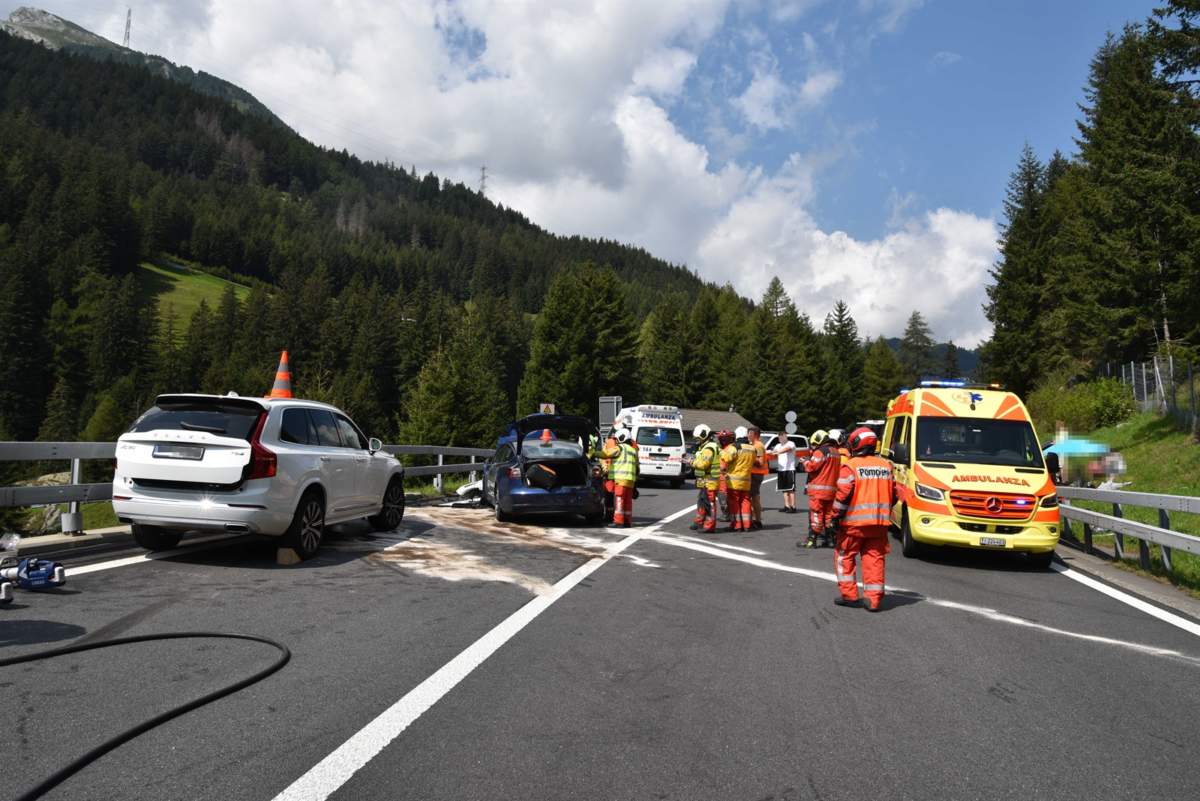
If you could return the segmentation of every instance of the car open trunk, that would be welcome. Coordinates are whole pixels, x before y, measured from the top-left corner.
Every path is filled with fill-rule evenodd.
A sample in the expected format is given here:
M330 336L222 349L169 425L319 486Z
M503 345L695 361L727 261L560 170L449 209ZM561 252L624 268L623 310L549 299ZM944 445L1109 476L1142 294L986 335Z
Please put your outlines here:
M119 438L116 450L119 472L144 486L167 488L227 488L239 484L251 459L251 436L265 411L257 401L235 398L198 398L191 396L160 396L153 407L135 422L129 431Z
M590 469L581 457L565 458L534 458L526 457L523 466L523 475L527 485L547 490L552 490L565 487L583 487L588 484Z

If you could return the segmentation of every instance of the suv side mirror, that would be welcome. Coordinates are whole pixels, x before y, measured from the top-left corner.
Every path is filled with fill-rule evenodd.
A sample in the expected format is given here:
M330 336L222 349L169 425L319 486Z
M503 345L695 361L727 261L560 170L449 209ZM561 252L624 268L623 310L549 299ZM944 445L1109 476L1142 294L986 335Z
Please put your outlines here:
M368 440L368 449L372 454L383 449L383 444L380 439L373 437Z
M898 464L908 465L910 462L909 448L907 443L896 443L892 449L891 461Z

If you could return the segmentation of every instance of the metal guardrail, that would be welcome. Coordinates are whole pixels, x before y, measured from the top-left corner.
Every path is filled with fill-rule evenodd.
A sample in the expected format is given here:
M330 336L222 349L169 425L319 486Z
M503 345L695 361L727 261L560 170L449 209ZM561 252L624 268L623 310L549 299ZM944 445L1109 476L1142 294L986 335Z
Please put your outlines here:
M1200 537L1170 530L1170 511L1200 514L1200 498L1193 497L1118 490L1061 486L1056 489L1060 500L1080 500L1112 504L1112 515L1078 507L1068 503L1059 503L1064 533L1075 539L1069 523L1073 520L1082 524L1084 549L1091 554L1097 552L1092 542L1095 531L1110 531L1114 536L1114 556L1119 559L1125 559L1126 549L1124 537L1129 536L1138 540L1138 560L1141 567L1148 570L1151 566L1149 543L1159 544L1164 566L1168 571L1172 570L1172 552L1177 549L1200 556ZM1123 510L1126 505L1154 508L1158 511L1159 526L1125 519Z
M61 485L0 487L0 508L68 503L68 511L62 515L61 525L63 532L77 532L82 529L79 503L111 500L111 482L82 484L82 461L115 459L116 443L86 442L0 442L0 461L71 461L71 483ZM394 455L425 455L437 457L437 465L405 467L405 475L413 477L433 476L438 490L442 489L442 476L447 474L474 473L479 470L478 457L489 457L493 450L451 446L401 445L385 445L383 450ZM448 457L470 457L470 462L446 464L444 459Z

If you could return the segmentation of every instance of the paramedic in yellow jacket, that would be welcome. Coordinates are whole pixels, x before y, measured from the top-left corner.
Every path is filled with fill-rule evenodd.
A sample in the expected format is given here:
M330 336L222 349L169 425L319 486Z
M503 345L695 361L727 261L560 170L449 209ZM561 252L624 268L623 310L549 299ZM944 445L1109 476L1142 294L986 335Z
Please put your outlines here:
M639 466L637 449L631 444L629 430L620 428L614 435L615 442L614 446L606 446L601 453L603 458L612 459L608 477L614 483L614 505L613 522L615 526L632 527L633 499Z
M721 459L720 448L712 431L707 425L701 424L694 429L693 436L700 442L692 461L698 494L696 515L690 529L711 532L716 530L717 502Z

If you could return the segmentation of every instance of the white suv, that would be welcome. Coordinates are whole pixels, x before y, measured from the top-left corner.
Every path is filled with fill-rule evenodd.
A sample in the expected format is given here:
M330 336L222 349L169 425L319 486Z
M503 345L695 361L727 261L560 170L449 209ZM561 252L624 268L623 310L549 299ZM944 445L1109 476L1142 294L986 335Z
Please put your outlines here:
M251 533L279 536L304 559L316 553L326 525L366 517L377 530L392 530L402 521L405 505L403 466L373 438L368 440L351 420L335 407L313 401L241 397L231 394L226 396L194 394L161 395L117 442L112 504L119 520L131 524L135 541L150 551L175 547L185 530Z

